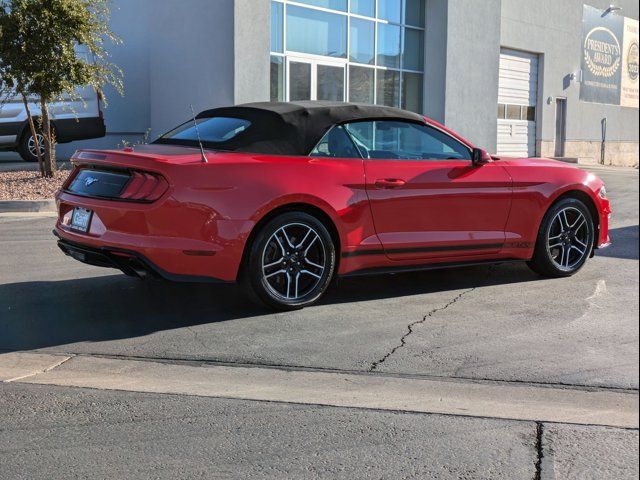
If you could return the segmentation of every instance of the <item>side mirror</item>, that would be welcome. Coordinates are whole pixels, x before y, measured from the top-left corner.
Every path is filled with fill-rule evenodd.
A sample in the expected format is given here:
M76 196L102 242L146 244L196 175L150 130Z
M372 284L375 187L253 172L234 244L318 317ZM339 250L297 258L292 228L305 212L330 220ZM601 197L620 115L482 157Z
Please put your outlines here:
M478 166L488 162L491 158L487 152L483 149L479 148L474 148L472 151L472 163L474 166Z

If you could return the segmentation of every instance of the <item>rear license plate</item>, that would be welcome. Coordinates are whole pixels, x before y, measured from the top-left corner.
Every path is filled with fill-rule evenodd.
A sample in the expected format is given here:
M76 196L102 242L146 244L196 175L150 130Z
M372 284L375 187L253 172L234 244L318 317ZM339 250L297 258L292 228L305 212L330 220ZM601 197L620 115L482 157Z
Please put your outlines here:
M80 207L75 207L73 211L71 223L70 228L84 232L88 231L91 218L93 211Z

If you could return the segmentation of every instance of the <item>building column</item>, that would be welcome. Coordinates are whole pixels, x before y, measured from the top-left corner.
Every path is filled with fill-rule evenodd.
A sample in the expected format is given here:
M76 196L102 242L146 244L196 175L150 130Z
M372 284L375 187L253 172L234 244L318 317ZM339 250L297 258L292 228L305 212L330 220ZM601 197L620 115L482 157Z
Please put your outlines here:
M261 101L269 101L270 93L269 85L270 67L270 0L234 0L234 104Z
M499 64L500 54L501 0L428 0L425 51L425 114L444 123L480 147L495 153L497 139L497 113Z

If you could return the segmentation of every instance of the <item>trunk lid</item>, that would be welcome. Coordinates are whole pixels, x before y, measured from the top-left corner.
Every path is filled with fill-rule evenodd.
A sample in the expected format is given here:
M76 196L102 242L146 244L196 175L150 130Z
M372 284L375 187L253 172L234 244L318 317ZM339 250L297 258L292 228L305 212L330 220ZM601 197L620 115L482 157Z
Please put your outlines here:
M129 166L149 165L157 162L165 164L189 164L201 162L200 150L191 147L167 145L157 145L141 145L133 147L127 147L121 150L102 150L86 149L78 150L71 159L76 164L88 163L97 164L105 164ZM215 156L214 152L208 152L208 155Z

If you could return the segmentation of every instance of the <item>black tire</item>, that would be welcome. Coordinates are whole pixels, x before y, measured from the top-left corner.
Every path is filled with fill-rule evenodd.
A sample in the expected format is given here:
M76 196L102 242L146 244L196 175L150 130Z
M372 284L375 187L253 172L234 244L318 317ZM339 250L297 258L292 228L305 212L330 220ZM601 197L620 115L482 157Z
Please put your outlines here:
M528 263L529 267L538 274L549 277L568 277L579 271L584 265L591 254L594 243L595 228L593 218L589 210L583 202L575 198L564 198L556 203L548 210L543 219L538 234L533 258ZM585 221L583 225L580 214ZM562 219L563 211L566 215Z
M262 227L251 243L243 267L241 280L251 297L274 309L284 311L300 309L318 301L325 292L333 277L336 265L336 249L330 234L324 224L315 217L303 212L288 212L277 216Z
M37 154L32 153L29 147L29 144L33 137L29 128L27 128L23 133L19 142L17 151L20 155L24 161L31 162L37 162L38 160ZM43 148L41 144L41 149Z

